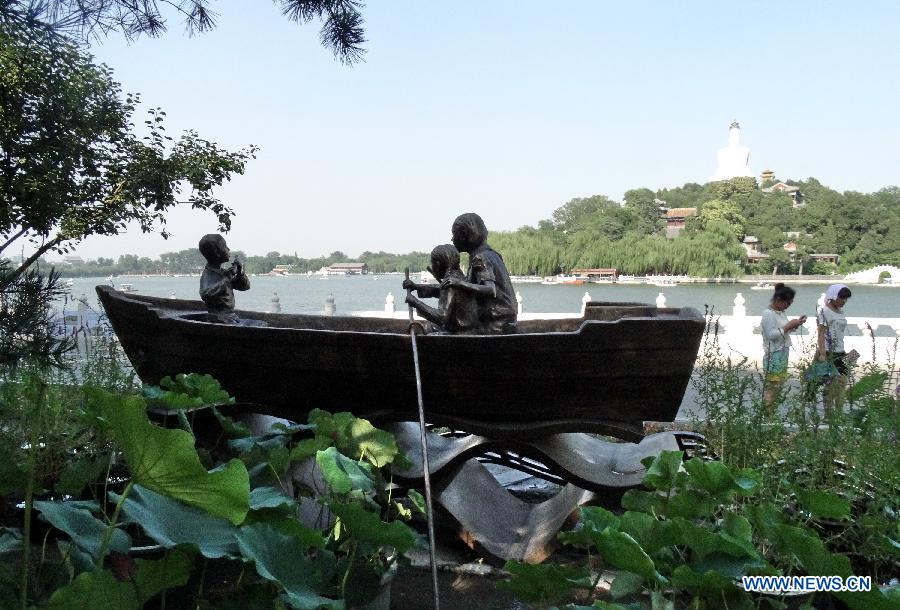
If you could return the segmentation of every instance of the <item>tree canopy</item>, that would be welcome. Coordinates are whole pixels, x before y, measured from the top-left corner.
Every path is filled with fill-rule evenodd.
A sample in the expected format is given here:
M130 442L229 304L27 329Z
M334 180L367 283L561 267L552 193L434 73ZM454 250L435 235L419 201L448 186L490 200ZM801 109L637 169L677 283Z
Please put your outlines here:
M123 96L108 67L93 65L91 58L69 42L0 23L0 230L0 256L17 243L30 242L34 252L2 280L6 285L46 252L63 253L89 235L115 235L134 220L145 233L159 229L165 237L165 213L180 202L216 214L222 231L229 229L232 210L216 197L214 191L233 175L243 173L247 161L255 155L254 146L232 153L188 130L176 140L165 133L163 110L151 109L145 122L149 135L138 137L133 124L137 96Z

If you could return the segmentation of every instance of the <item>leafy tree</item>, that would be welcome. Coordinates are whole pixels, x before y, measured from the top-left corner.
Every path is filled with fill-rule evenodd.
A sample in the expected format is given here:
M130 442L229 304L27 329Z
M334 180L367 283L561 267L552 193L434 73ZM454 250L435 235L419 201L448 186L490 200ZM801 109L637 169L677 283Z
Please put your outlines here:
M0 288L4 288L46 252L64 253L89 235L116 235L132 220L146 233L158 229L165 238L165 213L172 207L182 202L178 198L184 188L191 190L186 202L194 208L214 212L223 231L229 229L232 211L214 196L214 189L235 174L241 174L255 147L231 153L189 131L176 140L164 135L164 111L152 109L146 122L150 133L143 140L134 133L133 118L137 98L123 98L108 66L97 66L74 45L0 23L0 75L3 93L0 106L0 255L19 240L30 241L35 251L5 277Z
M587 198L574 198L553 212L552 216L555 227L563 231L573 231L583 227L602 211L608 210L618 207L617 203L602 195L595 195Z
M788 252L783 249L783 247L775 247L767 252L769 255L769 263L771 266L773 274L778 274L779 272L783 272L790 266L791 258Z
M633 210L637 218L637 230L644 234L654 234L663 228L663 222L660 217L659 205L655 193L649 189L645 188L628 190L624 195L624 204L626 208Z
M719 181L712 183L711 187L715 197L722 200L735 200L740 202L749 200L755 197L758 192L758 188L755 178L745 177L737 177L727 180Z
M162 35L167 29L167 20L159 5L167 7L179 16L190 34L206 32L215 28L218 15L209 8L208 0L0 0L0 22L37 29L54 36L65 35L87 39L112 32L121 32L129 41L141 35L154 37ZM360 61L365 51L361 46L365 42L360 2L353 0L274 0L284 16L302 25L318 19L322 22L320 37L323 46L329 47L341 62L349 65Z
M729 200L713 199L702 204L698 213L697 220L699 228L705 229L712 223L718 223L726 226L737 237L742 237L745 233L745 228L746 220L742 214L737 204Z
M712 191L711 184L703 185L695 183L688 183L683 186L671 189L662 189L658 191L658 198L663 201L667 207L672 208L697 207L701 202L714 198Z

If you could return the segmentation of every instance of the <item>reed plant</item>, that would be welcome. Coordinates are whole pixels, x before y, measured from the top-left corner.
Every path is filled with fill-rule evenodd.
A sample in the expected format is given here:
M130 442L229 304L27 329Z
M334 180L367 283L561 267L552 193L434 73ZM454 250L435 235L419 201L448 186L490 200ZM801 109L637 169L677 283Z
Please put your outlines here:
M826 410L823 403L828 387L808 381L805 374L812 364L815 355L807 348L772 408L763 402L763 375L746 358L736 359L720 345L717 319L710 315L693 382L698 398L692 424L705 435L711 452L732 469L753 468L761 474L760 492L746 503L772 502L820 531L826 548L849 556L858 574L872 575L883 582L900 576L898 511L900 507L900 454L897 450L900 428L900 407L896 361L896 344L885 365L866 364L851 368L840 408ZM848 504L850 510L848 519L816 519L801 508L797 498L810 494L832 494Z

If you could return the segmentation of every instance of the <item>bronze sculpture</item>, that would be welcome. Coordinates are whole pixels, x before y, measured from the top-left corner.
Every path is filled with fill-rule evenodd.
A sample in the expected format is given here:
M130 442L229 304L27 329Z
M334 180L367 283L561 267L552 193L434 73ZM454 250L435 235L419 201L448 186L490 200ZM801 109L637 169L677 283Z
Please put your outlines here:
M250 283L237 259L228 269L229 251L221 235L206 235L199 246L208 263L200 282L203 303L122 293L100 285L96 289L125 351L143 381L156 384L164 376L190 371L213 374L242 405L237 409L303 421L310 409L349 410L376 423L410 422L415 397L428 409L428 422L470 434L451 441L440 437L428 440L430 463L423 458L395 476L413 486L425 480L425 473L439 484L436 499L457 522L463 539L499 557L541 562L552 549L556 532L576 507L588 502L611 502L642 479L640 459L666 449L682 448L680 437L665 433L644 439L643 420L673 421L688 382L706 321L695 310L658 308L636 303L586 303L583 318L517 321L515 295L502 257L486 244L487 230L478 214L463 214L453 222L453 244L433 249L430 268L440 285L404 283L404 288L417 290L419 297L439 297L437 309L410 295L406 300L441 331L415 338L406 320L235 311L233 290L247 290ZM556 496L537 505L513 498L475 458L491 460L564 485ZM400 445L412 457L417 427L408 423L391 427ZM468 277L459 269L459 250L470 253ZM611 443L587 435L591 432L626 441ZM409 366L410 347L418 346L415 368Z
M513 286L501 255L492 249L487 243L488 230L480 216L474 213L466 213L457 217L452 226L452 244L460 251L469 253L469 270L466 278L449 276L444 278L440 285L417 284L408 279L403 282L403 288L416 290L419 298L440 297L441 289L456 288L475 297L480 330L482 334L508 334L516 332L517 306Z
M440 283L438 308L431 307L412 294L408 294L405 302L417 310L419 314L430 322L430 332L444 332L460 334L480 333L480 326L477 305L474 295L459 288L450 285L444 286L442 281L450 279L465 281L465 276L460 268L460 255L456 247L450 244L436 246L431 253L431 264L428 269Z
M199 241L199 249L207 262L200 279L200 295L208 310L208 321L226 324L240 324L241 320L234 311L235 302L233 290L244 291L250 289L249 279L244 272L241 262L236 258L228 269L222 266L230 260L230 251L223 237L218 234L207 234Z

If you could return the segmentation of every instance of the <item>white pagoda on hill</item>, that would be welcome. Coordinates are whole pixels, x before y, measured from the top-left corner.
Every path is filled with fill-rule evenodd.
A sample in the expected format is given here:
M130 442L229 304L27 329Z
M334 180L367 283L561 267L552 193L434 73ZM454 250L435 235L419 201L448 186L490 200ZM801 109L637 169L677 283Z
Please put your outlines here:
M710 177L710 181L717 181L726 180L736 177L755 177L749 166L750 149L740 144L740 124L735 120L730 124L728 145L718 151L718 165L714 174Z

